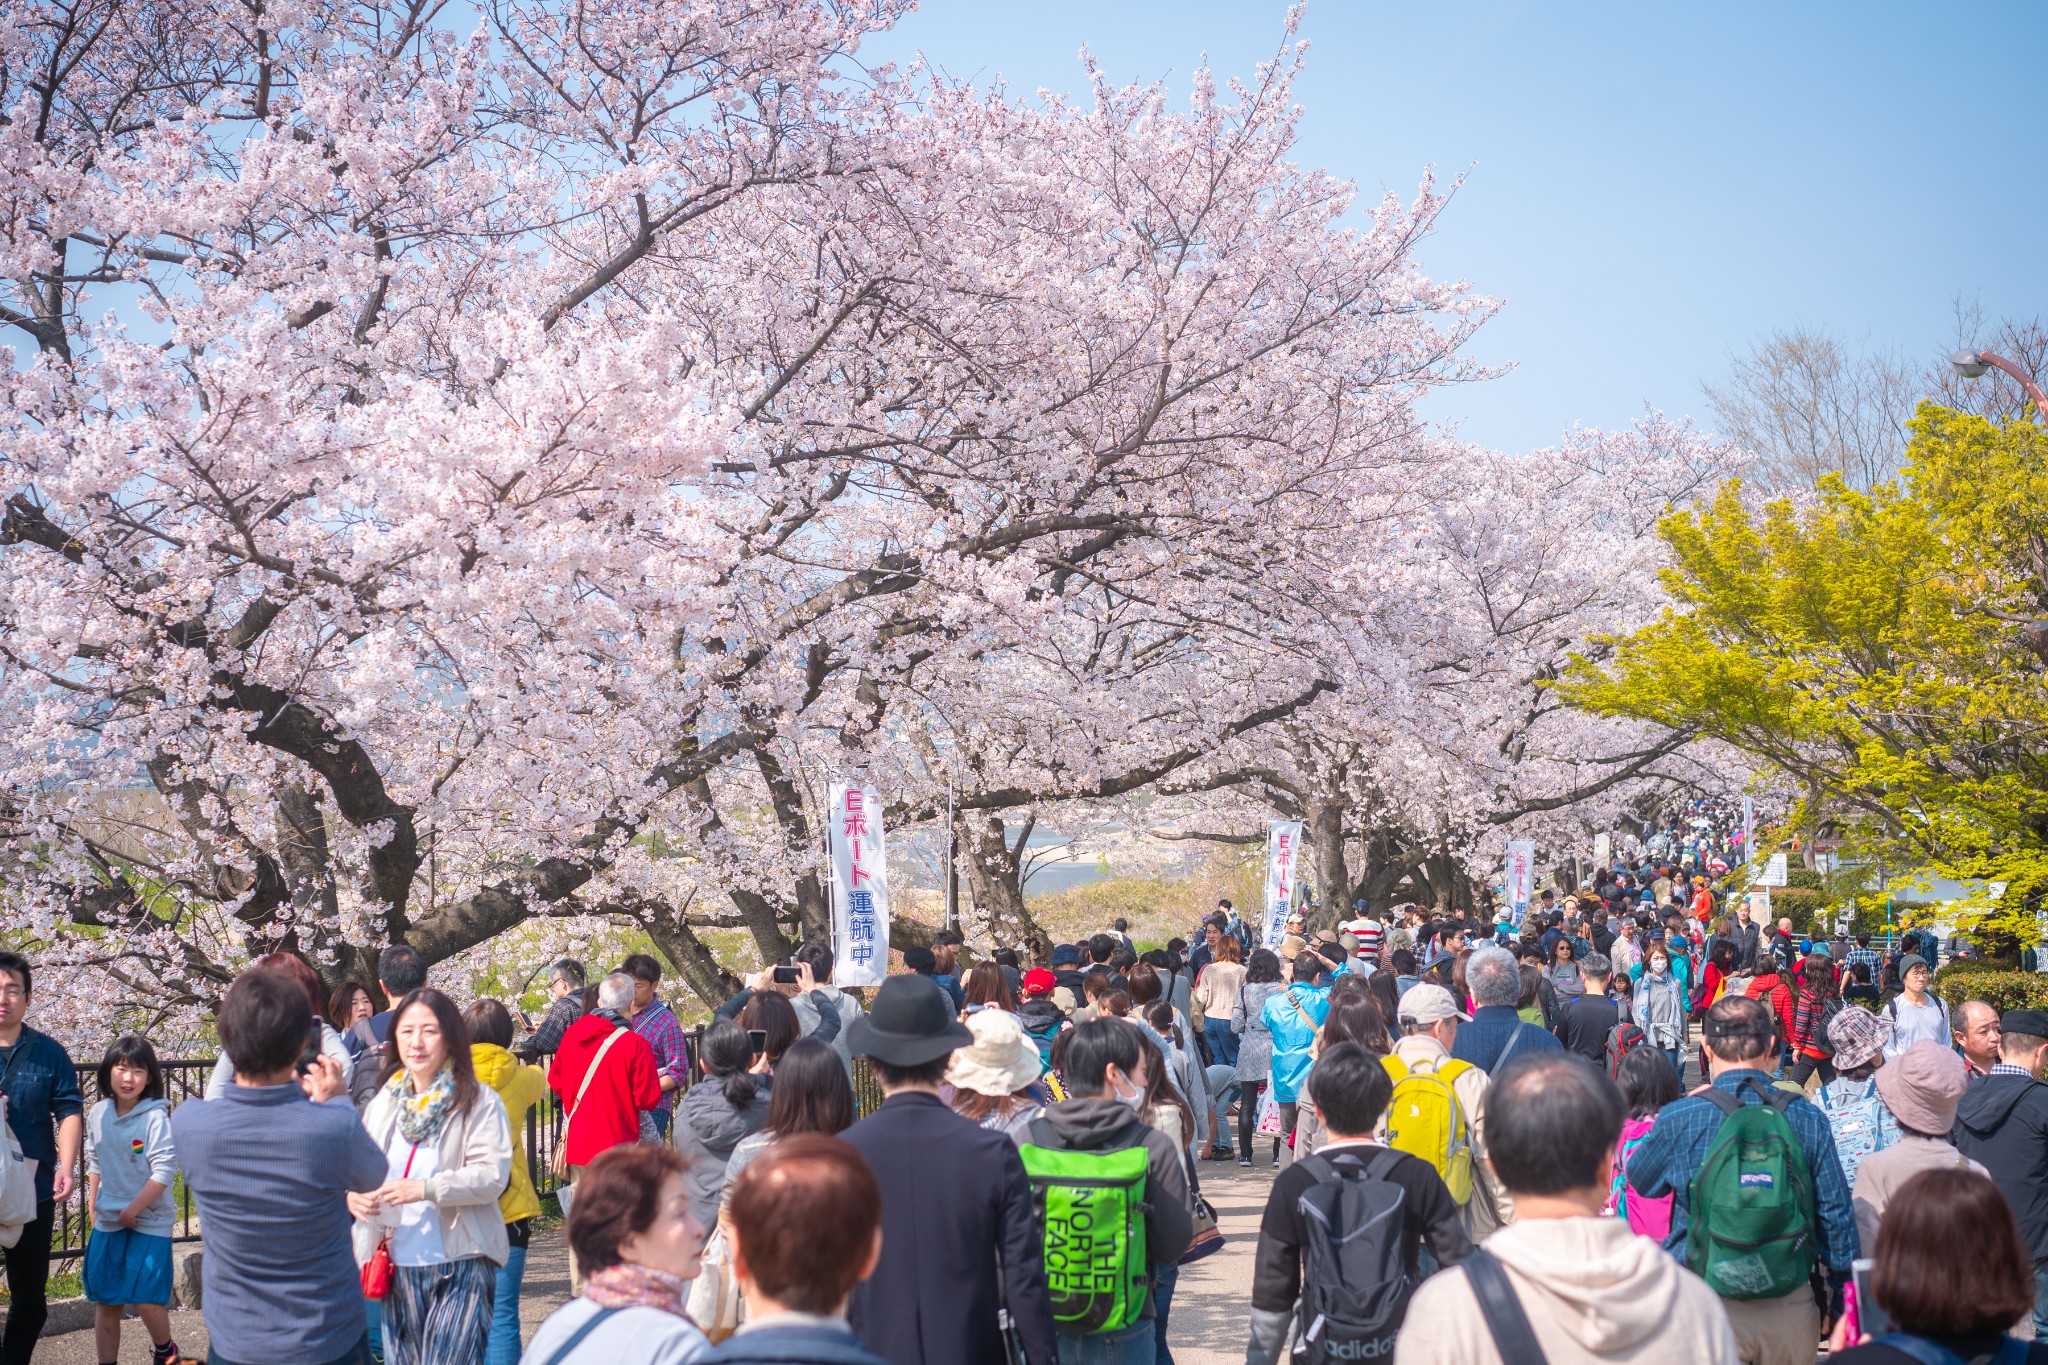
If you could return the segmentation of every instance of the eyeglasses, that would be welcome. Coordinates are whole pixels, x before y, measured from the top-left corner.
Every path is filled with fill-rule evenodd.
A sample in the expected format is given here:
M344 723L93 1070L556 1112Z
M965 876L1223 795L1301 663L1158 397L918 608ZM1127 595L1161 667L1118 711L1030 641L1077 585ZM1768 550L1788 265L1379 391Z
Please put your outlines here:
M17 984L0 985L0 999L28 999L29 991Z

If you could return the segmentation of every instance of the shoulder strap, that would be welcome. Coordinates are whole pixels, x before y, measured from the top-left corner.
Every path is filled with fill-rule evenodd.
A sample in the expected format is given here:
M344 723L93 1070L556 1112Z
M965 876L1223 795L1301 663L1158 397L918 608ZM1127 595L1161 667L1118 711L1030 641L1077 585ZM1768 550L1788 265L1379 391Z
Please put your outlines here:
M572 1117L580 1108L586 1093L604 1057L621 1035L629 1030L623 1027L618 1027L609 1035L594 1055L579 1085L574 1105L567 1113L565 1120Z
M1313 1017L1308 1013L1298 997L1293 994L1293 990L1291 986L1286 990L1288 998L1303 1021L1313 1029L1319 1027Z
M561 1365L591 1333L621 1309L608 1307L600 1309L582 1324L557 1351L548 1358L544 1365Z
M1499 1262L1486 1250L1478 1248L1461 1264L1501 1359L1514 1365L1547 1365L1547 1358L1536 1339L1526 1314Z
M1534 1027L1520 1020L1511 1032L1510 1039L1496 1058L1493 1069L1496 1073L1506 1062L1519 1046L1524 1030Z

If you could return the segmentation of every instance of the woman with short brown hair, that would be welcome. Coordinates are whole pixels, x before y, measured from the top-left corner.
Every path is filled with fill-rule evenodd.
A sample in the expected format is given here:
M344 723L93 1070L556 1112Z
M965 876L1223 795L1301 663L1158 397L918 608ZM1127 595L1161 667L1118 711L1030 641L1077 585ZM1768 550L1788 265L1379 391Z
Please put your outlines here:
M1968 1169L1934 1169L1916 1175L1899 1188L1886 1206L1876 1239L1874 1272L1866 1284L1878 1307L1891 1317L1897 1332L1934 1345L1965 1361L1997 1359L1998 1365L2048 1365L2048 1343L2007 1344L2007 1329L2032 1313L2036 1292L2034 1267L2006 1198L1987 1176ZM1829 1355L1830 1365L1916 1365L1928 1356L1864 1334L1863 1344ZM1871 1316L1867 1308L1859 1315L1866 1324Z
M683 1310L689 1282L697 1275L702 1232L691 1215L683 1158L670 1147L631 1144L610 1148L596 1157L579 1178L566 1235L583 1278L582 1292L545 1319L527 1349L525 1359L571 1365L684 1365L708 1353L709 1341Z

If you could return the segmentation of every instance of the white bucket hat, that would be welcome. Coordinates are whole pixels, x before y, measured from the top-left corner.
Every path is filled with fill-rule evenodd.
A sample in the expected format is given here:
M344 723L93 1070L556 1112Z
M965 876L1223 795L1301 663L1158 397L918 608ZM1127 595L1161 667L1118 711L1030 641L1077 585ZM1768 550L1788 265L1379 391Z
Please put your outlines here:
M1015 1016L989 1007L970 1014L965 1022L974 1042L953 1052L944 1080L960 1089L992 1096L1009 1096L1038 1080L1044 1068L1037 1045L1026 1035Z

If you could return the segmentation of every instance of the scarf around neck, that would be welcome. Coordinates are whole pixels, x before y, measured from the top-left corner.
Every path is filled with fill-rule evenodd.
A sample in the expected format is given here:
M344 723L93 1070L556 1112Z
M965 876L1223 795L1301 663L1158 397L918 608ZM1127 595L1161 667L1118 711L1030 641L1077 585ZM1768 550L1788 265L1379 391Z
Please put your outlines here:
M584 1295L602 1308L650 1307L689 1320L684 1304L689 1282L650 1267L621 1262L589 1273L584 1280Z
M400 1069L384 1087L396 1106L400 1132L407 1141L417 1145L435 1139L453 1111L455 1086L452 1067L444 1065L429 1088L422 1094L413 1094L409 1073Z

